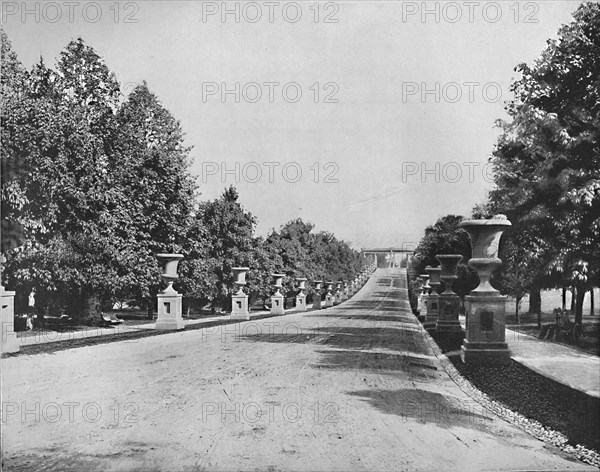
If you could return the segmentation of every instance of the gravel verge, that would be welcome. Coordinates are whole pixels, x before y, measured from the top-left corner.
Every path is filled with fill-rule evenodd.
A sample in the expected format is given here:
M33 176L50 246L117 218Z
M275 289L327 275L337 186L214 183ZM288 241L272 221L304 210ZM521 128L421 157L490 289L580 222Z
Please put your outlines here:
M468 395L484 407L506 421L518 427L540 440L557 447L584 462L600 468L600 434L598 428L600 412L600 400L586 395L540 375L513 361L507 366L473 366L464 364L458 355L447 357L428 333L424 331L426 338L445 370L455 383Z

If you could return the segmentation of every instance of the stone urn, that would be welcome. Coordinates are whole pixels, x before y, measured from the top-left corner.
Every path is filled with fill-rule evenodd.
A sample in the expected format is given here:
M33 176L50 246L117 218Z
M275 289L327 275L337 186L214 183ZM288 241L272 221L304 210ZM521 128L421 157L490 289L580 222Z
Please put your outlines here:
M437 289L441 284L440 279L441 271L441 267L436 267L426 266L425 270L429 276L429 283L431 290L431 294L437 293Z
M429 283L429 275L423 274L418 277L423 281L421 288L421 295L420 293L421 301L420 306L421 306L419 318L420 321L424 321L427 319L428 309L428 299L430 287L428 281Z
M463 228L469 235L471 241L473 258L469 260L468 265L477 271L480 281L479 286L465 298L466 318L466 336L461 349L461 359L466 363L493 365L510 363L510 353L505 337L506 310L505 306L507 297L502 295L490 285L489 280L494 269L501 265L501 261L498 257L499 242L502 234L511 224L503 215L499 215L489 220L469 220L461 222L459 226Z
M459 227L463 228L469 235L471 241L472 251L472 257L467 264L476 271L480 280L479 286L470 293L473 295L498 294L499 292L493 288L489 281L492 273L497 267L501 265L501 261L498 257L498 252L501 235L512 224L506 218L494 218L487 220L467 220L460 223Z
M177 269L179 261L184 257L180 254L157 254L156 257L163 267L162 279L168 284L165 290L157 294L158 312L155 329L160 330L175 330L184 328L182 316L182 296L175 291L173 287L173 282L178 279Z
M275 291L271 298L271 314L276 315L282 315L285 313L284 306L284 296L281 292L282 286L282 281L285 274L271 274L275 281L274 285Z
M422 292L421 293L422 295L426 295L428 294L431 287L430 288L429 281L429 275L427 274L424 274L420 275L420 279L424 282L421 288Z
M441 254L436 256L436 258L440 263L441 267L440 278L445 284L445 290L441 295L456 295L452 289L454 282L458 279L457 272L457 267L462 259L462 255L450 254Z
M436 324L436 329L437 333L447 336L454 335L453 333L460 333L462 330L459 320L460 299L458 295L452 290L452 286L458 278L456 274L458 264L462 259L462 255L450 254L442 254L435 257L441 264L440 279L444 282L446 289L439 296L438 320Z
M237 294L240 295L244 295L243 288L246 284L246 275L249 270L249 267L232 267L232 271L234 276L234 284L238 287Z
M424 323L425 329L435 329L435 324L439 317L439 296L438 291L441 284L440 280L441 268L439 267L426 266L425 270L429 276L429 284L431 288L431 291L428 297L428 302L427 317Z
M322 303L321 294L323 281L321 280L314 280L313 282L314 286L314 290L315 292L313 296L313 309L320 309Z
M305 278L296 278L296 280L298 283L298 288L301 292L305 292L303 291L306 290L306 281L309 279Z
M232 293L232 310L230 316L231 319L244 320L250 320L248 305L248 297L242 288L246 285L246 275L249 270L249 267L232 267L232 271L234 276L234 283L237 287L237 292Z
M161 264L164 271L161 274L161 278L167 283L167 287L164 291L164 293L170 292L174 292L176 293L172 286L174 282L178 279L178 275L177 270L179 262L184 256L180 254L172 254L162 253L155 256Z
M305 278L296 278L297 283L298 281L299 287L298 285L299 292L296 297L296 311L306 311L307 307L306 306L306 293L305 295L306 286L305 286L307 279Z
M334 304L334 296L332 292L333 290L333 286L334 282L326 282L326 286L327 286L326 290L325 301L325 307L332 307Z
M276 288L276 293L280 294L281 288L282 290L283 285L282 281L285 274L271 274L271 276L275 279L274 286L275 290Z

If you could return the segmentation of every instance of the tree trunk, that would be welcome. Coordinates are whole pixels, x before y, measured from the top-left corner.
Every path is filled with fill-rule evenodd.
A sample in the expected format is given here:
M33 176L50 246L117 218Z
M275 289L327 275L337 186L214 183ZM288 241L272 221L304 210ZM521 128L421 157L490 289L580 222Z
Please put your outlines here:
M534 289L530 291L529 302L529 314L535 314L533 313L540 314L541 312L541 293L539 289Z
M562 289L562 309L563 311L566 310L566 291L567 291L566 287L563 286Z
M147 319L149 320L153 320L154 318L154 306L153 301L152 299L148 299L147 304Z
M520 324L519 311L519 304L521 300L521 298L516 298L515 313L516 319L516 323L519 324Z
M582 322L583 304L585 296L586 290L579 286L576 293L577 295L576 299L575 314L575 323L582 327Z
M571 302L570 309L571 313L574 313L575 311L575 299L576 301L575 287L572 287L571 290Z
M99 294L96 293L90 290L82 289L74 295L70 304L70 316L80 322L87 324L92 324L94 320L100 321L101 306Z
M594 314L594 290L592 287L590 290L590 316L593 316Z

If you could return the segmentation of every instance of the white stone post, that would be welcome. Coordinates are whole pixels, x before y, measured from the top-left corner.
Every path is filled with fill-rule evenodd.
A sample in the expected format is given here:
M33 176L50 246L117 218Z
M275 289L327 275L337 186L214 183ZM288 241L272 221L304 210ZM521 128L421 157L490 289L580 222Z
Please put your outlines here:
M272 274L275 280L274 286L275 292L271 298L272 305L271 306L271 314L276 315L281 315L285 314L284 305L284 296L281 292L282 286L282 281L285 274Z
M339 281L336 286L336 290L334 298L334 305L339 305L342 301L342 291L341 287L342 281Z
M246 274L249 270L249 267L233 267L232 270L234 274L235 282L234 282L238 290L232 294L232 310L230 315L230 319L245 320L250 320L248 301L248 296L243 289L246 285Z
M327 292L325 298L325 305L324 303L325 308L331 307L334 306L335 297L333 293L332 294L333 286L333 282L327 282Z
M157 254L157 259L163 263L163 272L161 275L162 279L167 283L166 289L157 295L158 307L158 314L155 329L162 330L174 330L183 329L184 325L182 317L182 295L175 291L173 287L174 281L178 278L177 269L178 263L184 256L180 254Z
M2 340L2 353L10 353L19 352L20 348L16 333L14 330L14 303L15 291L6 291L4 286L0 286L1 298L1 312L2 334L1 332Z
M296 297L296 311L304 312L307 310L306 305L306 295L305 291L306 289L305 284L307 280L306 278L296 278L296 280L299 284L299 292Z

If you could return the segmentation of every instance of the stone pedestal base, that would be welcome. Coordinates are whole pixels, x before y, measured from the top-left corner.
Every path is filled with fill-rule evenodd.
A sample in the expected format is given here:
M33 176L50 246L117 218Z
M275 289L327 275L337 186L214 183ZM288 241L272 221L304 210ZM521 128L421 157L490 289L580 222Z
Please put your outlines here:
M428 312L428 295L422 295L421 300L421 308L419 313L421 317L425 320L427 320Z
M439 297L439 317L436 326L437 333L444 332L461 332L462 328L459 321L458 314L459 316L460 301L458 295L454 294L441 294Z
M505 308L506 296L495 294L482 295L470 295L466 297L466 336L461 351L461 357L464 363L485 364L507 364L510 360L510 352L505 341Z
M437 323L439 316L439 294L429 294L427 302L427 312L426 323Z
M325 300L324 307L326 308L334 306L334 299L335 297L331 294L327 294L325 298Z
M434 322L430 321L425 321L421 324L423 324L423 328L429 333L435 333L437 330L437 321Z
M296 296L296 308L295 306L296 311L304 312L307 310L306 305L306 296L305 294L301 294Z
M321 295L320 293L316 293L313 295L312 308L315 309L321 309L322 302Z
M244 294L245 295L241 295L234 294L232 297L232 311L230 315L230 319L243 320L250 320L248 305L248 296Z
M5 291L3 286L1 292L1 353L10 353L19 352L20 346L14 328L14 303L15 291Z
M461 358L464 363L484 365L494 365L509 364L511 359L510 352L506 343L473 343L469 342L465 339L461 348Z
M183 329L184 325L182 317L182 295L175 292L164 292L157 295L158 305L158 314L155 329L162 330L174 330Z
M281 315L285 314L284 305L284 296L280 294L281 295L275 295L271 297L271 304L272 302L270 314L274 315Z

